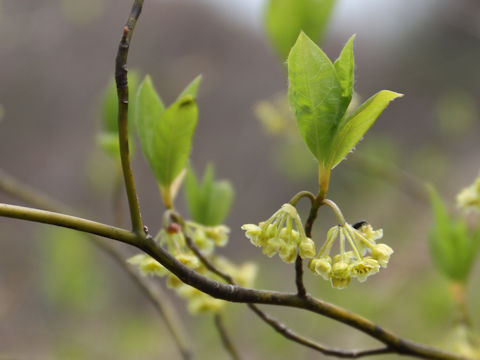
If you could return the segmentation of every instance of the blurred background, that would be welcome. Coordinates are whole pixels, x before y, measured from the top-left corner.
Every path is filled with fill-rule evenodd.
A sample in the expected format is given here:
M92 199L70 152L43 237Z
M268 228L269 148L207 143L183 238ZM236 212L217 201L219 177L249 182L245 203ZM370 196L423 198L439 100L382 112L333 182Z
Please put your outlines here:
M428 181L436 185L451 210L455 212L455 194L479 175L480 3L476 0L421 0L413 2L337 0L321 47L334 60L351 34L356 33L356 91L361 102L382 88L405 93L405 97L390 105L352 155L334 171L329 196L341 206L349 223L367 219L375 228L384 228L384 241L396 250L388 268L361 284L354 282L345 290L332 289L324 279L305 275L311 293L368 317L405 337L434 345L443 344L458 314L450 296L448 283L434 268L429 255L427 237L432 215L428 202L417 192L417 181ZM263 0L219 0L187 1L147 0L135 34L128 66L150 76L167 105L198 73L204 76L198 99L200 114L191 161L197 172L203 172L208 161L215 163L217 176L232 181L237 197L227 222L233 232L228 246L219 251L239 263L252 259L260 265L256 287L289 291L294 289L294 270L276 258L268 259L245 238L239 226L266 219L300 189L317 191L315 162L302 144L283 134L271 134L259 118L262 107L287 90L286 66L269 43L263 27ZM12 175L99 221L113 223L112 198L115 188L115 166L94 141L101 126L101 98L113 74L114 57L131 0L0 0L0 167ZM0 359L180 359L159 315L116 264L74 232L0 218ZM260 321L243 305L229 304L226 313L226 324L245 359L311 359L324 357L285 340ZM366 348L376 343L356 331L306 312L267 308L293 328L331 346ZM186 332L198 359L228 359L213 326L212 315L188 316L183 300L168 292L185 323ZM163 209L156 183L140 151L135 151L134 167L144 221L154 232L159 228ZM480 324L479 266L475 267L468 285L468 303L473 323ZM336 219L323 207L313 237L319 244ZM20 203L0 193L0 202ZM178 208L187 211L180 195ZM133 250L120 247L127 254Z

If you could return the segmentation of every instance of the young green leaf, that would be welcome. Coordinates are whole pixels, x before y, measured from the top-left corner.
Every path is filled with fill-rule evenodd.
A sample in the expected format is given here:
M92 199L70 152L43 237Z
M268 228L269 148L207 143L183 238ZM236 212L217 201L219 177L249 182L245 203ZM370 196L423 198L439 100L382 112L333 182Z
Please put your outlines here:
M433 187L429 186L428 188L434 216L434 223L430 233L429 239L430 251L435 264L440 271L452 281L466 282L470 273L472 267L477 257L480 244L480 235L479 231L473 234L469 231L466 223L463 219L459 220L455 220L451 218L441 198Z
M342 99L343 90L337 79L335 68L325 53L311 40L302 32L290 53L288 60L289 92L289 98L291 106L295 114L300 132L310 150L321 164L327 160L331 142L334 136L338 123L346 109L345 105Z
M189 168L186 176L185 185L185 196L189 210L193 220L205 226L215 226L223 223L230 210L233 201L234 193L232 186L228 181L214 181L214 169L213 165L208 165L203 177L202 183L199 183L193 169Z
M142 150L152 169L155 162L155 157L154 144L153 140L156 126L165 110L165 107L161 99L158 95L153 85L151 78L147 75L139 88L137 95L137 109L136 120L137 132L139 137Z
M141 85L138 94L137 128L143 152L160 186L163 201L167 207L171 207L176 192L183 180L181 174L185 167L191 149L193 136L198 117L198 110L194 99L196 95L201 78L200 76L190 83L171 106L166 109L153 86L151 79L147 76Z
M186 86L186 87L177 98L177 100L179 100L184 97L189 96L194 97L192 98L196 99L198 91L199 86L202 79L202 75L198 75L191 83Z
M386 90L382 90L370 98L363 104L351 115L343 119L335 135L331 146L328 164L329 168L333 168L345 158L345 157L362 138L369 128L371 127L378 117L392 100L404 95Z
M336 0L269 0L266 5L264 19L265 26L267 34L273 46L280 56L282 60L286 58L290 50L294 44L299 34L302 30L311 38L316 42L320 42L325 32L333 8Z
M170 186L175 179L185 167L191 150L193 136L198 117L198 109L192 96L187 96L177 101L164 111L159 120L153 129L152 153L153 157L151 164L154 173L160 185L166 187Z
M353 42L356 35L352 35L350 39L347 42L335 63L334 64L337 75L338 80L343 90L342 95L345 107L348 107L351 101L353 95L354 79L354 63Z

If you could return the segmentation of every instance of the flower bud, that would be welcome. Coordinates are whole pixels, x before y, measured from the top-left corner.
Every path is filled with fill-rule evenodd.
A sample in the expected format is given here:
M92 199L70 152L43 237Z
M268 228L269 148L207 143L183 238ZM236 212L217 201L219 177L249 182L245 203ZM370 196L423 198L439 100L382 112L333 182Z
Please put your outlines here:
M186 266L190 268L194 269L198 268L200 264L199 260L196 256L188 254L180 254L176 256L176 259Z
M393 253L393 249L388 246L389 245L383 244L377 244L372 250L372 258L378 261L378 262L382 267L386 267L389 261L390 257Z
M351 277L350 276L350 267L348 263L344 261L340 261L333 264L331 272L331 282L332 286L336 288L341 289L345 288L350 282Z
M312 239L308 238L305 238L299 245L299 254L302 259L314 257L316 253L315 244Z
M331 268L332 270L331 262L331 258L327 257L329 258L312 259L310 260L309 265L310 270L314 273L321 276L326 280L330 279Z
M281 248L279 254L280 252L280 257L283 261L287 263L291 263L295 261L297 254L297 249L295 245L291 244L284 244Z
M269 257L271 257L276 254L280 250L282 245L278 239L274 238L270 238L263 247L262 250L263 253Z

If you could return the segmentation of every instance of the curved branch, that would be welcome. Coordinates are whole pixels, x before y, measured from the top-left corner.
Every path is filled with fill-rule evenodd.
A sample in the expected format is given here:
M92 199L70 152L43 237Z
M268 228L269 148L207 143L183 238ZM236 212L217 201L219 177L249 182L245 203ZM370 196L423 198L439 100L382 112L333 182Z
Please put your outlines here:
M56 213L5 204L0 204L0 216L27 220L70 228L120 241L135 246L154 258L185 283L211 296L232 302L266 304L304 309L327 317L350 326L378 340L388 346L393 352L414 357L436 360L466 360L466 357L450 353L403 339L391 332L380 327L371 321L361 316L340 307L312 297L308 294L304 297L300 297L295 293L285 293L274 291L251 289L219 282L208 278L194 271L180 262L163 248L157 246L150 235L136 234L130 231L83 219Z
M302 336L290 329L284 324L262 310L256 305L251 303L246 305L258 316L283 336L293 341L325 354L344 358L358 358L363 356L388 353L389 352L394 352L388 347L384 347L377 349L361 351L350 351L326 347ZM207 269L219 276L232 285L236 285L232 277L228 274L222 271L212 264L200 251L189 236L185 236L186 240L188 246L200 260Z
M121 253L109 242L102 238L90 236L90 240L115 260L137 285L141 291L145 294L157 310L165 322L165 324L177 346L179 352L184 360L191 360L191 353L182 333L175 324L179 324L179 318L174 309L159 289L154 290L142 276L138 272L125 262L125 260ZM67 206L32 188L27 185L23 184L19 181L0 169L0 190L7 194L39 208L51 211L74 212Z
M133 174L131 167L130 160L128 130L128 114L129 98L127 61L130 44L134 29L143 7L143 0L135 0L128 20L124 28L123 33L118 49L115 65L115 77L117 86L118 104L118 118L119 140L122 168L129 206L133 232L139 234L144 232L139 206Z

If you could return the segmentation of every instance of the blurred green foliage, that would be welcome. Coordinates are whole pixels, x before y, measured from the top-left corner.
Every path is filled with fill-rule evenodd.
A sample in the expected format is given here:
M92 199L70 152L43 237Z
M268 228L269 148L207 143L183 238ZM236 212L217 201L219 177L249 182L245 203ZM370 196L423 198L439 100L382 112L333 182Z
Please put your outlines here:
M316 42L320 42L325 34L329 19L334 7L336 0L269 0L266 4L264 18L265 29L270 40L273 46L283 61L285 60L290 50L294 44L300 32L303 31Z
M120 152L118 134L118 99L115 79L111 78L102 96L101 113L101 131L97 136L97 142L101 149L115 159L120 159ZM134 133L135 125L136 103L136 98L134 95L138 89L139 76L138 72L133 70L128 73L129 89L130 94L129 99L129 112L128 110L130 142L129 143L130 153L134 153L134 143L132 135Z
M53 307L62 307L65 311L82 312L95 310L105 305L109 298L109 281L101 265L101 261L94 250L88 242L84 234L77 231L62 228L52 227L40 234L41 240L39 244L43 261L40 266L41 282L46 298Z
M479 119L478 107L474 98L470 93L462 89L449 89L441 94L436 101L434 109L436 118L437 118L440 131L447 136L451 137L452 135L459 136L467 133Z
M465 219L453 219L448 212L442 200L432 185L428 187L434 218L434 223L430 232L429 241L431 253L435 264L439 271L445 275L449 280L463 283L467 282L471 269L477 258L478 252L480 248L480 227L474 231L470 231Z
M188 169L185 181L185 197L192 219L198 223L207 226L214 226L222 224L227 216L233 203L234 193L232 185L227 181L223 180L219 181L215 180L215 172L213 164L208 164L201 182L200 183L192 167Z

